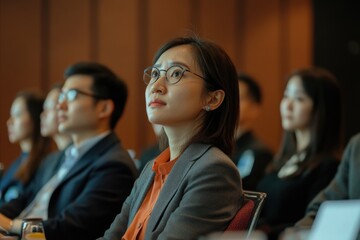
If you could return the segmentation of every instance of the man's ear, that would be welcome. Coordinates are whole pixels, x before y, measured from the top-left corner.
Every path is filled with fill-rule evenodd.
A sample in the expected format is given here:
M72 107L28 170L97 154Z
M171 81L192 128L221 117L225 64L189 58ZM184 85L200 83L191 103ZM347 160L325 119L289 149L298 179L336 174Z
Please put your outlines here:
M106 117L110 117L114 110L114 104L112 100L101 100L100 104L99 108L100 106L100 112L99 114L100 118Z
M252 121L254 121L259 118L259 116L261 111L261 107L257 102L256 104L255 102L251 104L251 108L249 109L249 113L251 116Z
M206 102L207 102L205 107L207 108L207 111L211 111L217 109L222 103L225 97L225 93L224 91L219 89L220 90L216 90L209 93L208 94Z

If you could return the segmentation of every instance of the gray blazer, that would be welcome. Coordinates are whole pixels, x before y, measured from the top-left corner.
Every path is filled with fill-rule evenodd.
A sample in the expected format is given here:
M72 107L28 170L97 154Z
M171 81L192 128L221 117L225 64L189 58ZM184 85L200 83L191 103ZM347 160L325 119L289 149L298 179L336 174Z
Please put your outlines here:
M307 227L311 226L316 215L322 202L329 200L359 199L360 199L360 189L359 185L360 181L360 133L352 138L347 146L337 172L334 178L326 188L322 191L312 200L307 209L306 217L302 219L295 225Z
M196 239L200 236L216 231L221 231L225 229L242 204L242 192L241 181L238 170L230 158L217 148L209 145L201 144L191 144L184 152L177 161L167 179L151 214L146 230L145 239ZM154 176L152 169L153 161L150 161L145 167L139 178L136 182L129 197L125 201L120 214L118 214L114 221L104 235L103 240L121 239L134 218L148 191L153 182Z

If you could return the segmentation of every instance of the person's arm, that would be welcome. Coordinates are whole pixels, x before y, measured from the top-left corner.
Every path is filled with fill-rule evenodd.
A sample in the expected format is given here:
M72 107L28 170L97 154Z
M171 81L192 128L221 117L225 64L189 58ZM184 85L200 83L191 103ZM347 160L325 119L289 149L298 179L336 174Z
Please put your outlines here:
M91 173L84 179L77 184L82 184L82 191L77 195L76 199L71 201L61 212L43 222L46 238L56 240L69 239L93 239L101 235L103 232L110 224L117 212L119 212L125 199L131 191L135 178L129 167L118 161L104 161L104 163L91 169ZM58 197L58 201L67 194L62 192L63 195ZM49 207L49 212L52 210Z
M9 232L11 228L13 223L11 219L2 214L0 214L0 227L8 232Z
M348 194L349 188L348 184L349 178L349 162L354 158L360 158L360 139L358 134L358 137L351 139L345 151L341 162L339 166L336 174L334 178L327 187L318 194L310 203L307 208L305 217L296 223L296 226L302 226L307 227L311 226L314 220L322 202L329 200L337 200L348 199Z
M125 233L126 232L129 218L129 214L133 197L135 193L135 189L134 187L130 195L126 200L123 205L121 211L115 218L115 219L110 226L105 232L103 237L97 239L100 240L116 240L121 239L121 238Z
M39 187L36 180L35 179L30 182L29 186L21 196L8 202L1 206L0 211L0 227L2 227L8 231L19 234L19 224L21 229L21 223L14 224L12 224L12 220L17 217L34 197ZM17 221L13 221L16 222L21 222L21 220ZM9 226L10 223L10 228Z
M328 186L334 178L336 174L339 167L339 160L333 157L329 157L322 162L318 168L313 171L313 177L309 179L311 179L311 181L307 190L307 194L306 198L307 204L311 202L318 194Z
M129 223L130 211L134 211L132 208L134 201L138 198L138 194L139 190L143 188L144 179L149 179L153 177L151 167L152 169L152 163L148 162L145 166L144 169L139 177L136 181L130 195L129 195L124 203L120 212L110 226L105 232L103 237L102 237L97 240L116 240L120 239L125 233L127 229Z
M4 215L8 218L13 219L17 217L35 197L37 193L47 181L48 179L43 179L43 175L48 175L50 174L49 178L53 172L46 163L57 160L52 156L55 156L55 153L47 156L39 168L35 175L31 180L25 190L23 194L19 197L10 201L10 202L3 204L0 208L0 213Z

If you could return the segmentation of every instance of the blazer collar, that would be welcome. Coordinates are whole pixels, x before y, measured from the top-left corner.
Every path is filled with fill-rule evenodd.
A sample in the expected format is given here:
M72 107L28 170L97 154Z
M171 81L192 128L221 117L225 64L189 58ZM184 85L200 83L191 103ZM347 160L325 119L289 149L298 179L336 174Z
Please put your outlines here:
M177 191L183 180L186 176L194 163L196 161L200 158L207 152L211 145L207 144L190 144L176 162L165 183L157 201L152 212L149 222L148 221L147 233L146 235L150 233L157 224L165 209Z
M66 181L71 178L79 172L95 161L97 161L100 157L102 155L110 148L115 144L119 143L120 142L118 138L114 132L113 132L106 136L98 142L78 159L74 166L71 169L65 177L62 182L62 183Z

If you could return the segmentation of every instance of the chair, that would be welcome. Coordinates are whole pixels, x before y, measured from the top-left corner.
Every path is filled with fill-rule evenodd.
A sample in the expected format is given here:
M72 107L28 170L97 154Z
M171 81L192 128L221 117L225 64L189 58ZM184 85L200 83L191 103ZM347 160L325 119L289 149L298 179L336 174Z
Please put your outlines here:
M257 221L259 217L264 201L266 197L266 193L260 192L250 191L244 190L244 203L230 223L225 231L243 231L248 230L247 238L250 236L251 232L255 229Z

